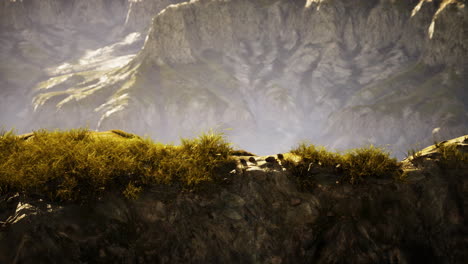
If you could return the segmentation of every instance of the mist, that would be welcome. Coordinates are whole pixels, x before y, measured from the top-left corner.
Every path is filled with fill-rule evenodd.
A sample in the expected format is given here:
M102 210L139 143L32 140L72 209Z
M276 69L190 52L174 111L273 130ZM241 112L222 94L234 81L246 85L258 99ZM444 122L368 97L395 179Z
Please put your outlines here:
M0 5L0 126L23 133L39 129L64 129L84 127L94 130L120 129L152 138L157 141L178 143L179 137L192 137L211 129L224 133L234 146L262 155L286 152L303 140L337 150L359 147L370 144L387 147L395 157L403 158L408 149L433 143L433 128L439 128L438 139L442 140L468 134L467 44L467 10L462 1L393 1L385 0L363 1L190 1L73 1L57 0L31 1L3 1Z

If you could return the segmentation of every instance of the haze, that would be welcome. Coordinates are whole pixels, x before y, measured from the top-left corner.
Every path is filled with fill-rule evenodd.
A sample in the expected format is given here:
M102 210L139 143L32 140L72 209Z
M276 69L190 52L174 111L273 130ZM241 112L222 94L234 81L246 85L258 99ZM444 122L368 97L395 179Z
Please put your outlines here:
M22 134L39 128L60 129L86 127L95 130L121 129L165 142L177 142L180 137L191 137L212 128L224 132L236 146L260 154L285 152L302 140L336 149L344 149L371 144L386 146L398 157L402 158L408 149L424 146L438 140L457 137L468 133L468 91L467 83L468 19L465 1L347 0L324 1L248 0L219 1L205 0L187 2L165 0L119 1L99 0L41 0L17 1L3 0L0 4L0 125L6 129L15 128Z

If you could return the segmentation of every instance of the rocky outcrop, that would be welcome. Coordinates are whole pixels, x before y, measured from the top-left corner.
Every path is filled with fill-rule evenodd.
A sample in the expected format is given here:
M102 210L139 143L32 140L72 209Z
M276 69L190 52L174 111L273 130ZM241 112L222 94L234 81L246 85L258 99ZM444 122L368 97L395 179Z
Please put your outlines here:
M136 32L134 31L143 32L147 32L150 27L152 19L157 14L168 6L173 4L177 4L182 2L186 2L186 0L129 0L129 6L127 15L125 21L125 30L129 32Z
M468 126L466 99L467 11L462 1L453 1L441 12L437 12L440 1L426 2L412 17L412 11L419 1L387 0L361 1L283 1L279 0L249 1L239 0L225 1L201 0L170 6L154 18L143 49L131 63L117 71L96 75L75 74L74 79L55 79L36 97L37 119L40 125L63 126L63 120L70 116L79 117L71 121L71 127L83 122L100 129L118 127L141 134L147 133L161 140L170 140L212 127L233 128L231 139L242 147L248 146L257 153L284 151L300 139L308 139L338 148L354 147L367 143L389 144L398 157L413 142L424 144L432 141L431 130L440 126L442 138L466 133ZM435 13L438 14L432 40L427 33ZM50 114L50 110L59 107L59 114ZM48 93L49 88L60 92ZM173 131L179 131L180 135L174 135Z
M31 115L32 109L31 102L39 83L52 77L73 73L87 71L100 71L118 68L126 64L141 48L152 16L156 15L161 9L173 2L169 1L141 1L130 3L126 0L119 0L113 1L101 0L5 0L0 2L0 42L2 43L0 51L0 85L1 89L0 104L0 118L2 127L15 127L21 131L27 131L31 129L31 123L25 119ZM141 9L145 9L145 14L141 13Z
M467 163L459 163L451 167L440 166L443 158L439 151L444 144L455 144L460 151L468 153L468 135L424 150L420 153L403 161L403 179L369 179L365 184L351 185L340 181L337 175L318 172L313 177L314 183L308 191L298 188L295 177L277 161L267 162L261 157L253 157L244 165L239 164L237 170L227 175L222 175L225 179L223 184L209 186L193 192L181 192L176 186L155 186L136 200L126 200L119 194L109 194L96 202L83 205L52 203L40 197L26 197L20 194L3 196L0 201L0 262L5 263L189 263L409 263L464 263L467 257L468 213Z
M1 126L24 129L29 125L14 120L24 120L30 113L33 88L41 81L54 76L49 68L57 68L63 65L66 61L79 59L86 51L99 48L113 41L119 33L116 25L123 25L125 18L126 0L109 1L105 0L88 1L52 0L2 0L0 4L0 40L2 44L0 51L0 80L1 94L0 98Z

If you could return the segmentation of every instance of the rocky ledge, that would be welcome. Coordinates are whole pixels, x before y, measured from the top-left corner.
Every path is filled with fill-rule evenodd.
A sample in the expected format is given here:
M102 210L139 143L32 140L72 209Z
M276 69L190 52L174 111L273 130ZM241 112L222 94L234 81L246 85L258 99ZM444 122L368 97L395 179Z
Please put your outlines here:
M7 263L390 263L466 263L468 243L468 183L466 159L452 164L445 162L443 149L451 145L463 154L468 152L468 135L424 149L402 161L403 175L400 179L379 180L353 185L341 182L333 175L317 172L312 187L306 191L298 187L295 176L282 163L281 155L272 157L240 156L237 169L225 175L225 182L194 191L180 191L170 186L155 186L141 195L137 200L129 200L112 193L93 203L81 205L73 203L52 203L43 198L12 194L0 198L0 263Z

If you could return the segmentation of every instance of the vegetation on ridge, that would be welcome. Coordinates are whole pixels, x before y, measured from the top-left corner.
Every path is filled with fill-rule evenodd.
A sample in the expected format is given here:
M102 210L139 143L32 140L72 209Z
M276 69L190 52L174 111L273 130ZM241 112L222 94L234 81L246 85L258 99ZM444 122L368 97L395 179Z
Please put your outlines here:
M389 153L382 148L371 146L363 148L352 149L342 154L335 152L328 151L323 147L318 147L311 144L302 143L296 148L291 150L291 153L298 156L302 159L297 163L291 160L288 161L289 164L294 163L292 173L296 176L303 187L307 188L313 181L314 175L318 172L315 170L328 171L338 176L337 181L345 181L354 184L364 182L370 178L393 178L399 174L399 164L395 158L391 158Z
M203 134L195 139L183 139L181 146L165 145L141 138L122 131L98 132L92 132L86 129L78 129L66 131L35 131L32 136L25 140L17 136L12 132L4 132L0 134L0 193L15 191L31 194L47 195L50 199L65 201L81 201L98 197L108 190L119 190L128 198L136 198L141 190L146 186L157 183L168 184L178 184L187 188L191 188L201 183L215 180L216 170L228 164L233 164L230 154L232 150L222 134L210 133Z
M193 139L182 139L180 146L155 143L149 139L118 130L102 132L93 132L86 129L76 129L67 131L53 131L41 130L22 136L16 136L12 131L0 133L0 195L10 192L19 192L31 195L44 195L53 200L66 201L84 201L100 197L106 192L116 190L131 199L137 198L139 194L145 187L155 184L168 184L191 189L204 183L213 182L223 177L222 173L235 167L234 155L254 155L242 150L236 151L232 149L230 143L226 142L223 134L210 132ZM287 155L286 160L282 160L282 165L290 169L293 175L301 186L308 189L314 185L317 173L335 178L337 182L347 182L353 184L363 183L370 179L395 179L401 176L400 163L382 148L372 146L354 149L341 153L329 151L322 147L303 143L289 152L293 155ZM438 164L443 168L458 168L468 162L468 153L459 150L457 145L442 142L435 145L439 157ZM413 150L412 157L416 159L422 154Z
M382 148L371 146L363 148L352 149L342 153L328 151L323 147L318 147L311 144L302 143L297 147L291 150L291 153L300 158L299 160L287 159L285 163L290 168L298 183L305 189L309 189L316 184L316 176L319 174L327 174L332 177L335 176L337 182L347 182L353 184L363 183L370 179L404 179L404 174L400 164L395 158L391 158L389 152ZM462 149L463 147L453 142L447 142L435 142L435 145L420 151L412 149L408 151L407 157L412 163L417 164L429 156L436 159L436 164L443 170L459 170L463 171L468 163L468 152ZM464 142L468 143L468 137L464 137Z
M449 168L454 169L458 169L462 167L467 164L468 164L468 153L459 150L457 145L452 143L452 144L437 143L435 145L439 152L441 156L440 161L439 159L439 164L443 169L447 169ZM468 141L468 137L465 137L465 141Z

